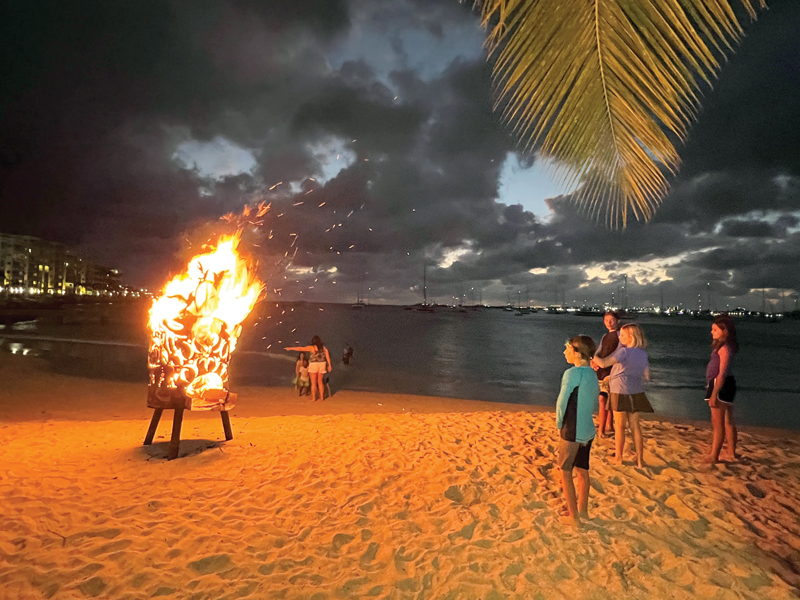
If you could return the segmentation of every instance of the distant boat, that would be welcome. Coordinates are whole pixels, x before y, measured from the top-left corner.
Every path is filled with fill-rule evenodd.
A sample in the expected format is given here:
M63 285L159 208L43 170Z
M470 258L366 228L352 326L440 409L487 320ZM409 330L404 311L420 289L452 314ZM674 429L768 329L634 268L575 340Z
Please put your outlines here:
M406 310L414 310L418 312L432 313L436 312L433 304L429 304L427 300L427 278L426 274L427 268L427 264L425 261L423 269L423 302L420 304L416 304L411 307L405 307Z
M360 283L356 303L351 306L352 309L357 310L364 310L366 307L363 297L362 292L362 287Z

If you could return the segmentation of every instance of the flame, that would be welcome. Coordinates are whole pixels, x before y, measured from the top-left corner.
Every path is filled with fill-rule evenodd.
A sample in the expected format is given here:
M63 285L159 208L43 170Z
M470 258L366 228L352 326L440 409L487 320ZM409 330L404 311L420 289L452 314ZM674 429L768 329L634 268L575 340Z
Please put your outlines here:
M180 389L201 408L203 398L211 400L224 398L228 385L228 365L242 329L242 323L259 300L266 285L256 276L256 262L238 252L242 231L242 224L235 234L220 236L210 251L195 256L191 259L185 272L178 275L166 284L160 297L154 299L149 315L149 326L151 337L149 359L151 386ZM259 207L258 217L266 213L267 207ZM242 216L245 220L251 213L246 209ZM226 215L225 220L232 221L231 215Z

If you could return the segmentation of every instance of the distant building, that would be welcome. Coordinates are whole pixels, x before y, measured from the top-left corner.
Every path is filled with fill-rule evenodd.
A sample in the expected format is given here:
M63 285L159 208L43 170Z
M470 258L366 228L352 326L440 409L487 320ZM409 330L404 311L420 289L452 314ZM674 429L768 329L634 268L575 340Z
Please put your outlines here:
M42 295L46 294L109 295L113 293L122 293L125 289L120 283L120 275L118 271L86 262L60 243L52 242L29 236L0 234L0 292L9 294Z

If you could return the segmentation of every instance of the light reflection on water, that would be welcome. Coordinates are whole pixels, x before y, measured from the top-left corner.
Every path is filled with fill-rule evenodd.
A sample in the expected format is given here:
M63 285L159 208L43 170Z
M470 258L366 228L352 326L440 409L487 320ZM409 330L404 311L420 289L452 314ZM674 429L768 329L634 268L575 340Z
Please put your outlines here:
M565 339L583 332L598 340L605 331L600 318L541 314L520 316L501 311L419 313L392 307L370 307L361 311L329 306L321 313L316 305L300 306L282 316L274 304L262 306L261 323L246 328L231 366L232 385L291 385L294 364L292 354L282 352L282 346L298 343L307 344L313 335L321 335L334 359L333 388L396 393L421 394L553 406L565 365L562 354ZM786 356L800 354L800 322L765 323L737 321L742 348L734 366L740 391L736 401L737 418L744 423L800 429L800 369L786 368ZM63 373L144 382L146 377L146 335L143 324L131 319L112 321L108 325L66 326L43 321L34 333L41 341L21 339L7 329L0 334L0 351L44 356L53 370ZM638 320L647 334L653 382L647 391L657 412L679 418L708 419L708 409L703 399L705 366L710 352L709 321L644 317ZM356 349L353 364L347 368L340 363L341 349L346 341ZM94 344L52 341L62 337L91 339ZM106 346L113 339L125 346Z

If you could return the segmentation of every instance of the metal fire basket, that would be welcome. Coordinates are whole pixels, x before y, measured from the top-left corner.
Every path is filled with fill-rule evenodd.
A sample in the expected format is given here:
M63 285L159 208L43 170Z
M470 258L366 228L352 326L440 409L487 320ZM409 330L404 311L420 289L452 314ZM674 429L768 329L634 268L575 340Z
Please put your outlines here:
M160 419L164 410L174 410L172 431L168 454L168 460L172 460L178 457L180 442L180 436L184 411L220 411L221 418L226 441L231 441L233 437L229 415L228 411L234 407L238 395L223 389L215 389L205 390L198 396L192 396L186 393L185 388L168 387L162 384L166 379L163 367L150 367L150 383L147 396L147 407L155 409L143 445L151 445L153 441Z

